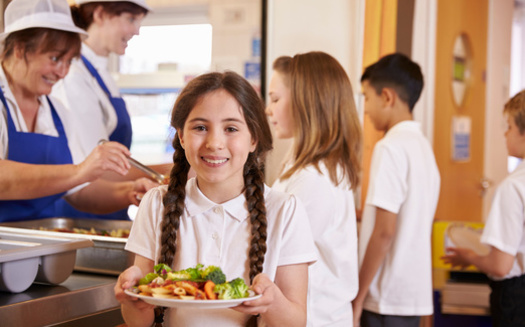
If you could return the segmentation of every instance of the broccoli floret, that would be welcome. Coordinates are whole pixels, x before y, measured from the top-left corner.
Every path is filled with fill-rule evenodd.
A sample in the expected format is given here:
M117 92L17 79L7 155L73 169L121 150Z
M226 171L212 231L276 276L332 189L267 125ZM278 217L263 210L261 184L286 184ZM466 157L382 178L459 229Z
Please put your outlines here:
M143 285L148 284L156 278L160 276L156 273L148 273L147 275L139 280L139 285Z
M249 296L248 287L245 283L245 281L241 278L237 278L229 282L236 295L235 298L242 298L247 297Z
M202 269L201 270L201 278L205 280L210 280L216 284L221 284L226 282L226 277L222 270L219 267L215 266L207 266L206 268Z
M220 284L216 284L213 291L218 294L218 298L224 300L235 299L236 294L230 283L224 283Z

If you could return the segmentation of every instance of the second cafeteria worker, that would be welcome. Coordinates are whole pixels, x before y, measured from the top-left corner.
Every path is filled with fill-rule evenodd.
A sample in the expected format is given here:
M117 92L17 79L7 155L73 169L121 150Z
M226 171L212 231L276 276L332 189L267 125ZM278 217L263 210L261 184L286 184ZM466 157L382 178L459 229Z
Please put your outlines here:
M100 0L96 1L88 0L75 0L76 5L71 7L72 16L76 25L86 31L88 35L81 45L81 58L73 61L68 75L53 88L53 95L60 99L69 110L75 112L75 118L74 125L69 127L82 136L78 143L79 151L86 156L95 148L101 139L119 142L129 149L131 145L132 131L130 116L117 86L108 69L108 58L111 53L123 55L130 39L139 34L140 24L150 9L143 0L114 1ZM57 212L63 216L74 217L87 217L85 213L76 211L64 201L58 201L57 206ZM127 211L124 210L105 216L106 219L128 219ZM135 179L129 174L125 179Z

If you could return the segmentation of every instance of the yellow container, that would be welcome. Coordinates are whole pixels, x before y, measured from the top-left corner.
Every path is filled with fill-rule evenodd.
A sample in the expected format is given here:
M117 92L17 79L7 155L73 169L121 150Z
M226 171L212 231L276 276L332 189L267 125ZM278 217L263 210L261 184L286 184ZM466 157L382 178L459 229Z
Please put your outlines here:
M437 221L433 224L432 247L432 258L433 268L457 271L463 270L458 267L452 268L450 264L445 264L441 258L441 257L445 255L445 251L446 247L452 247L454 246L452 242L447 235L446 231L449 226L453 224L461 224L470 228L481 231L485 225L483 223L471 222L457 222ZM475 266L470 266L464 270L468 271L479 271Z

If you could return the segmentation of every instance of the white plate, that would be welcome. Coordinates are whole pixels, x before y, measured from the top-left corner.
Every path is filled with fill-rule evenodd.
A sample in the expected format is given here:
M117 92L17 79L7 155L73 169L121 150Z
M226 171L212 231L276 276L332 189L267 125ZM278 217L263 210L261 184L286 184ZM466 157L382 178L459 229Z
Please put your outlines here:
M250 296L246 298L235 299L231 300L193 300L171 299L155 298L155 297L139 295L132 292L133 291L125 290L125 293L130 296L136 297L142 300L147 303L154 305L168 307L186 308L205 309L212 309L227 308L236 306L246 301L254 300L259 298L263 295L256 295L250 290Z
M486 255L490 252L490 248L486 245L480 242L481 235L481 231L468 226L456 224L452 224L447 227L446 233L449 238L455 247L471 249L472 250L479 255Z

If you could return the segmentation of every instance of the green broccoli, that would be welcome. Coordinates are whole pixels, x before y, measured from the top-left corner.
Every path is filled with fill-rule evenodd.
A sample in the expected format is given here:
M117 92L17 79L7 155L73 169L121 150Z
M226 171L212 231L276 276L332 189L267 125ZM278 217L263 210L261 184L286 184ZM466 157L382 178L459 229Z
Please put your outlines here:
M201 274L201 278L205 280L210 280L216 284L222 284L226 282L226 277L222 270L219 267L215 266L208 266L203 269L202 268L200 272Z
M229 282L236 295L235 298L242 298L247 297L249 296L248 287L245 283L245 281L241 278L237 278Z
M218 298L224 300L235 299L236 294L230 283L224 283L215 285L215 286L213 291L218 294Z

